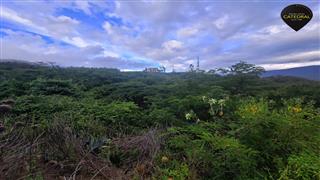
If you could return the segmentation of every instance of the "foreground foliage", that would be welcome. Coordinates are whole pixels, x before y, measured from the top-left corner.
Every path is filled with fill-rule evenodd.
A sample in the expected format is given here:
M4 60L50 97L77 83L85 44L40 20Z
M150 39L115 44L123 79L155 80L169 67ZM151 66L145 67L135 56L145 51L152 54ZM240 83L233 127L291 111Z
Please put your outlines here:
M0 63L0 153L0 179L55 179L62 178L73 179L227 179L320 179L320 83L288 77L261 78L257 76L263 69L242 63L231 67L228 75L193 73L151 74L138 72L124 73L111 69L67 68L47 67L10 63ZM254 70L247 74L246 67Z

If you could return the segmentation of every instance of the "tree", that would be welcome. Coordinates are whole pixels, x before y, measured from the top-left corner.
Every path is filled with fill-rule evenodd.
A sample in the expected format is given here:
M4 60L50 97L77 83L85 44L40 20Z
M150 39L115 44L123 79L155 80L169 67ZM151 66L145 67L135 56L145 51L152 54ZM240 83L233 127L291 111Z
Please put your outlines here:
M229 69L227 68L217 68L219 69L215 70L221 74L225 75L229 73Z
M240 61L240 62L236 64L231 66L229 70L230 73L233 74L237 75L242 74L248 74L258 76L262 74L265 70L263 67L257 66L256 65L247 63L243 61Z
M194 66L195 65L191 64L189 66L189 72L194 72L195 70L194 71Z
M265 71L263 67L257 66L256 65L247 63L243 61L240 61L240 62L231 66L231 67L220 70L220 72L223 72L228 75L231 75L229 80L231 89L232 92L238 94L247 94L249 88L254 86L257 82L258 76Z
M166 72L166 70L165 66L160 66L159 68L160 72Z
M216 74L216 70L215 69L211 69L206 73L211 74Z

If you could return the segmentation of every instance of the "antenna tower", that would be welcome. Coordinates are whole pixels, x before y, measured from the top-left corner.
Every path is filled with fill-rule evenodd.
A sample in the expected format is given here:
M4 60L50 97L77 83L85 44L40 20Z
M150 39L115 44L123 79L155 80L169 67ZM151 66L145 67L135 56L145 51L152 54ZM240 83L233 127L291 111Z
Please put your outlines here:
M196 68L198 72L200 70L199 61L199 56L197 56L197 68Z

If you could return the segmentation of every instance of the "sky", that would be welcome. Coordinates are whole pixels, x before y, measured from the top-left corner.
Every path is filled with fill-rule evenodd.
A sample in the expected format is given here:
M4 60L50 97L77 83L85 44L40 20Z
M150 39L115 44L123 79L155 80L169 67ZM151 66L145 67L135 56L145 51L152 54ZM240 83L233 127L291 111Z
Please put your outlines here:
M61 66L105 67L116 68L126 71L142 70L147 67L165 66L169 72L173 68L177 71L187 71L190 64L196 64L196 57L200 58L200 68L207 70L222 67L227 67L240 61L244 61L261 66L268 70L288 68L311 65L320 65L320 1L287 1L283 0L247 1L192 1L188 0L180 1L175 0L167 1L111 1L93 0L89 1L81 0L77 1L65 0L54 1L48 0L24 0L1 0L0 19L0 32L1 50L0 59L15 59L36 62L53 62ZM307 5L313 12L313 18L306 26L297 32L292 29L283 22L280 16L282 9L291 4L298 4Z

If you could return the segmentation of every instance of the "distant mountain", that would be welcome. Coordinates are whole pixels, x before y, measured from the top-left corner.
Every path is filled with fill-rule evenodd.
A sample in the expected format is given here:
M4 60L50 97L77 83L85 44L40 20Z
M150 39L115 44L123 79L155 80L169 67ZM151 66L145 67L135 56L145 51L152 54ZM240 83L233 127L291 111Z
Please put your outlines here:
M262 77L279 76L291 76L296 77L303 78L311 80L315 80L320 81L320 66L318 65L314 66L309 66L301 67L286 69L278 70L266 71L262 76Z

